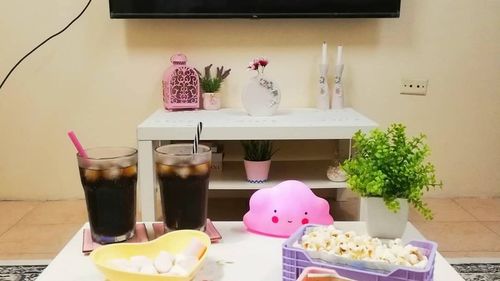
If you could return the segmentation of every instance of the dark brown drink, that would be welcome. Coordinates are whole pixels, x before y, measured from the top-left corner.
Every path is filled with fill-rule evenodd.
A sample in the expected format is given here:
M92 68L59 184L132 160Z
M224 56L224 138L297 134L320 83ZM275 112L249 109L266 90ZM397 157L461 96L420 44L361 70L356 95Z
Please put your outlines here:
M207 204L209 180L210 168L210 162L196 165L183 164L173 165L166 165L158 163L156 167L160 189L164 222L167 230L192 229L204 230L207 216Z
M135 225L136 203L136 184L137 180L136 165L123 168L115 168L100 170L84 169L80 167L80 175L82 184L84 189L90 225L93 232L102 237L118 237L124 235L133 230ZM94 240L107 239L94 237ZM116 241L98 241L108 243Z
M103 244L125 241L134 235L136 210L137 157L137 150L132 148L122 147L98 147L84 150L88 156L84 157L78 154L77 156L81 181L85 194L88 216L92 238L96 242Z
M182 229L187 229L204 230L207 218L207 208L211 155L211 149L204 145L200 145L196 148L191 144L171 144L156 148L155 153L156 173L160 188L162 205L163 219L166 231Z

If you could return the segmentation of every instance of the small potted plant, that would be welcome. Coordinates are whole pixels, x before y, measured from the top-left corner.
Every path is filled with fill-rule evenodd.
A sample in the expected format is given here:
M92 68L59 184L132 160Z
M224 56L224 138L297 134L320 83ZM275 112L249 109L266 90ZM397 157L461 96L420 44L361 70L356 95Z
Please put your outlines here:
M277 152L273 148L272 141L268 140L247 140L241 142L244 149L244 164L248 182L255 183L261 183L265 182L268 178L271 162L271 158Z
M428 145L424 143L425 135L421 134L411 138L406 135L406 128L401 124L392 124L385 132L377 129L365 134L359 131L353 136L355 152L352 158L345 161L342 166L347 176L348 187L361 196L360 215L366 220L368 233L373 236L387 238L394 238L401 237L406 225L408 217L408 203L412 204L426 219L432 219L432 212L422 200L423 192L433 188L442 188L442 182L436 180L434 165L425 161L430 152Z
M207 110L216 110L220 109L221 105L221 99L219 91L223 81L229 76L231 69L225 70L223 66L216 68L216 73L215 77L212 76L211 71L212 63L204 68L204 74L197 70L196 71L200 79L200 85L202 92L203 108Z

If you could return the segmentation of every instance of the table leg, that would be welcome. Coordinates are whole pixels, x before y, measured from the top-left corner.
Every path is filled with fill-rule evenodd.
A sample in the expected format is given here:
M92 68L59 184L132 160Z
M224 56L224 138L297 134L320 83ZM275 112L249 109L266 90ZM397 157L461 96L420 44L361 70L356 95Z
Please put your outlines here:
M155 217L156 201L155 196L156 180L153 157L153 143L150 139L145 141L138 141L138 184L140 192L140 197L142 217L142 221L155 221Z

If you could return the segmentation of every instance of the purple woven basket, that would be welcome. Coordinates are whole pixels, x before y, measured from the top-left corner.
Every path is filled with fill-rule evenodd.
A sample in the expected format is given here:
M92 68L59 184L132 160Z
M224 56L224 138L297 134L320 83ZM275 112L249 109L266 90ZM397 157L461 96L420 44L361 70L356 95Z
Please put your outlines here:
M404 267L388 272L381 272L365 270L353 267L332 264L319 260L311 259L307 253L303 249L294 248L293 244L300 239L307 227L316 226L311 224L303 226L285 241L282 247L283 269L283 281L296 281L299 276L306 267L313 266L336 270L339 275L356 280L369 281L433 281L434 266L437 244L431 241L412 241L408 243L423 250L428 259L426 267L422 269L411 269Z

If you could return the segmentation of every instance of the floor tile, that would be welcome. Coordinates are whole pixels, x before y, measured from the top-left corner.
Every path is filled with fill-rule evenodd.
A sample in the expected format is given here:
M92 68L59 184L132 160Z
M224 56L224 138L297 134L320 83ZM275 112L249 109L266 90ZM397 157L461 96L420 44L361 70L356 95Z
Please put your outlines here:
M445 251L439 251L439 252L443 257L448 258L459 258L466 257L467 253L468 252L463 252Z
M13 225L19 221L19 220L33 209L40 204L40 202L32 201L0 201L0 225Z
M413 222L416 227L426 238L438 242L438 251L460 251L465 252L496 251L500 251L500 237L492 231L478 222Z
M33 253L38 254L55 253L59 252L75 233L81 228L81 224L66 224L44 225L22 225L18 224L11 228L7 232L0 236L0 247L2 254L20 254Z
M488 228L493 231L500 236L500 221L493 221L489 222L480 222Z
M0 224L0 235L1 235L7 231L8 229L12 227L12 225L6 225Z
M22 218L19 223L24 225L28 224L30 225L53 224L79 224L81 225L88 220L87 215L85 201L83 200L70 200L68 201L49 201L43 202Z
M469 213L458 204L451 199L426 198L428 199L424 199L425 202L432 211L434 216L433 221L443 222L464 221L475 221L476 219ZM411 222L422 221L426 221L424 217L415 209L411 206L409 214L409 219Z
M458 198L453 200L456 202L480 221L500 221L500 198Z

